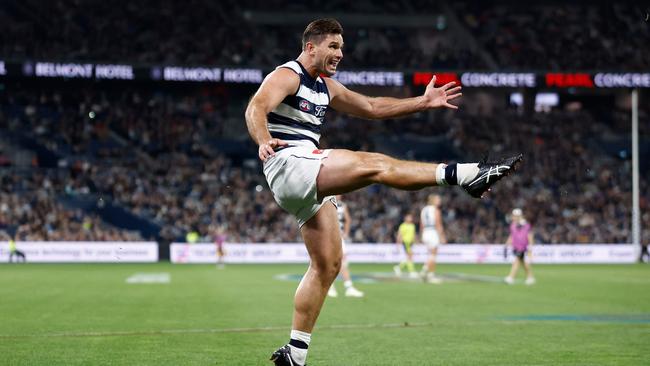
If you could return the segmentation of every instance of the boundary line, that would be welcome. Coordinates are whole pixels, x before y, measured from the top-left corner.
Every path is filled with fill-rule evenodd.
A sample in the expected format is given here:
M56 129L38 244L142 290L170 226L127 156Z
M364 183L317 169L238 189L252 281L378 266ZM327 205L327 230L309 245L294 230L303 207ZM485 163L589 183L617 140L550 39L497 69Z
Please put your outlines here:
M69 338L103 337L138 336L155 336L166 335L189 334L217 334L240 333L249 333L264 332L283 331L287 330L291 326L285 326L252 327L232 328L172 329L133 331L84 332L68 332L37 334L10 335L6 334L0 334L0 339L33 338ZM414 323L404 322L402 323L382 323L360 324L341 324L318 326L315 329L322 330L370 329L405 328L427 327L433 326L433 323Z

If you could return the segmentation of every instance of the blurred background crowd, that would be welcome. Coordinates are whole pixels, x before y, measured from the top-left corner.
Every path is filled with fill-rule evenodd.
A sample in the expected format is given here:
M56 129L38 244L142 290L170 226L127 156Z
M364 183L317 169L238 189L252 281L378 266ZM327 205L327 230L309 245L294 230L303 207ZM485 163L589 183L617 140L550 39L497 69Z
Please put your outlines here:
M631 1L603 2L532 2L500 1L488 2L456 1L451 4L434 0L401 0L381 4L367 0L353 2L336 0L326 2L304 1L299 2L246 0L204 1L145 0L137 2L108 2L97 0L17 1L9 0L0 9L0 56L6 58L50 59L83 61L136 62L159 64L216 64L267 67L277 65L295 57L300 49L300 41L305 22L301 16L308 15L312 18L325 14L336 15L345 26L346 59L347 67L366 68L388 67L398 69L415 67L423 69L540 69L589 70L593 69L646 70L650 54L647 25L642 21L647 11L643 4Z
M213 84L105 83L25 80L0 82L0 232L26 240L140 240L183 241L189 231L198 233L202 241L209 241L217 230L225 230L229 242L292 242L301 240L295 220L276 205L261 172L255 147L247 136L242 111L255 86ZM460 111L432 111L397 120L367 122L328 111L321 147L385 152L396 157L432 161L475 161L487 154L496 157L519 151L526 158L520 171L480 202L469 198L459 189L429 189L418 192L402 192L375 185L343 197L352 214L351 242L393 242L396 228L407 212L417 214L432 190L443 195L443 220L450 243L498 243L506 240L508 212L520 206L533 225L538 243L622 243L631 241L631 183L629 91L587 94L566 90L557 106L542 108L511 103L512 91L465 90ZM345 56L341 67L392 70L593 70L648 71L650 56L650 28L640 20L643 9L638 3L523 5L512 2L483 3L459 2L451 6L435 1L398 1L380 7L369 1L320 3L319 12L339 14L345 30ZM277 0L262 2L247 0L192 3L167 0L124 3L64 0L48 2L8 1L0 9L0 59L129 62L146 64L223 65L270 68L298 56L304 14L313 11L308 1L280 7ZM641 193L643 240L650 241L649 162L642 162ZM409 86L401 88L364 88L364 93L409 96L423 92L421 88ZM650 109L647 102L640 109L640 140L647 145L650 139ZM276 24L278 9L288 14L284 22ZM639 37L621 39L631 33Z

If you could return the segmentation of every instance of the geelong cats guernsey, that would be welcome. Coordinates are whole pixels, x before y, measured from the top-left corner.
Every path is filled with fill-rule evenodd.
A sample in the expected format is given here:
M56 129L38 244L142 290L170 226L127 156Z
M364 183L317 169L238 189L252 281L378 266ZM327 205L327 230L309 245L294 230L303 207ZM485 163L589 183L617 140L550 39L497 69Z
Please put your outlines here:
M299 146L306 146L318 148L324 117L330 100L327 87L323 79L319 76L312 78L298 61L290 61L276 68L288 68L295 72L300 78L300 85L295 94L288 96L271 112L267 116L269 131L272 137L287 141L290 145Z

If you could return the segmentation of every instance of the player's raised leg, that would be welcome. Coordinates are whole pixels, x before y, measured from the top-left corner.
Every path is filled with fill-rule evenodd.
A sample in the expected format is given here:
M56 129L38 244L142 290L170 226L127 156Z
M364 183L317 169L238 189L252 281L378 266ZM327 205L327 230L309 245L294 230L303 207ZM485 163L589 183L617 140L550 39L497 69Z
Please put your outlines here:
M330 195L343 194L377 183L404 190L416 190L431 186L442 185L459 185L474 197L480 197L496 182L509 174L522 159L521 155L515 156L495 162L440 164L399 160L380 153L359 152L341 149L335 149L330 152L327 158L322 160L322 165L317 179L318 197L322 198Z
M294 310L290 343L272 354L272 359L276 365L304 365L312 331L324 302L328 290L340 271L342 254L341 239L336 211L334 204L325 203L318 212L300 228L310 257L311 263L296 291L294 299Z

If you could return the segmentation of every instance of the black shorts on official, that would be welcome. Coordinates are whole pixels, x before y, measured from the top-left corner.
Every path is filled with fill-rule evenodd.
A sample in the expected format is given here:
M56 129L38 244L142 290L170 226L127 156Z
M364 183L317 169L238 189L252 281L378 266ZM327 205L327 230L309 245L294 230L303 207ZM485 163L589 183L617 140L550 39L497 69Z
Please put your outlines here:
M513 254L518 258L523 261L526 253L526 250L521 251L517 250L513 250Z

